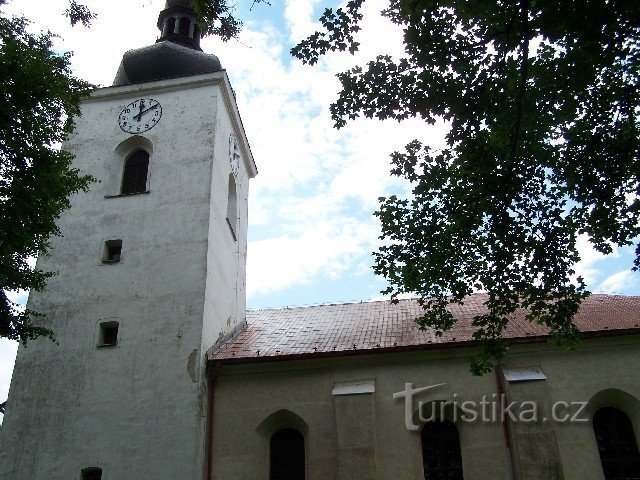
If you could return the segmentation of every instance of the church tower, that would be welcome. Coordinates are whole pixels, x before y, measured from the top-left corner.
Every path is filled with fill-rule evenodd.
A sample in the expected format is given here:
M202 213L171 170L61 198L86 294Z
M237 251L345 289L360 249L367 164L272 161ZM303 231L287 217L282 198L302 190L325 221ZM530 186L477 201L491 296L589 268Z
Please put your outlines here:
M75 167L99 180L89 191L71 197L72 206L58 221L63 236L53 239L51 254L38 258L38 268L59 273L47 282L46 291L31 293L27 307L47 314L45 322L55 333L58 344L40 338L19 349L0 438L0 480L174 480L201 479L203 475L207 406L206 351L242 326L245 318L245 283L248 185L257 172L226 72L216 56L202 53L197 19L187 0L168 0L159 18L160 39L150 46L125 53L112 87L98 89L84 104L74 132L64 147L76 156Z

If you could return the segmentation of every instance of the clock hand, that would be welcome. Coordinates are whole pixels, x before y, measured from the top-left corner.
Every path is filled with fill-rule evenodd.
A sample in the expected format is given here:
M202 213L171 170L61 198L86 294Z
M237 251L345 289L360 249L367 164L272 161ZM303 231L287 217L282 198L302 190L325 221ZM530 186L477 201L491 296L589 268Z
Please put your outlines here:
M138 114L133 117L135 120L136 118L138 122L141 121L141 116L142 116L144 112L143 111L145 104L144 105L144 100L141 99L140 102L140 109Z
M142 116L143 115L148 112L158 107L158 104L156 104L152 106L145 110L140 112L137 116L138 117L138 121L140 121Z

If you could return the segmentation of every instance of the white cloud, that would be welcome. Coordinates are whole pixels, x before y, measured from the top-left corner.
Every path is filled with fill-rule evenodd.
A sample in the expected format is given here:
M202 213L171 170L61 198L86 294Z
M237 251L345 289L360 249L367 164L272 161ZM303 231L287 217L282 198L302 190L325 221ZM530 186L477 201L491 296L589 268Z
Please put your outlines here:
M248 295L262 295L276 292L295 285L304 285L324 279L334 279L346 272L350 272L364 252L371 252L376 239L377 229L373 222L337 222L323 221L307 228L298 236L283 235L252 242L248 254Z
M623 270L609 276L598 286L594 290L599 293L618 294L623 294L628 291L634 289L639 283L638 274L630 270Z
M319 4L319 0L287 0L285 10L285 18L289 26L290 32L290 41L297 42L314 32L317 28L313 14L314 8Z
M596 283L601 274L601 270L595 266L609 258L616 258L620 256L619 249L613 245L613 253L606 255L595 250L589 240L588 236L584 235L580 235L577 239L577 247L581 260L575 265L574 269L576 273L575 277L581 276L587 285L592 285Z
M312 13L317 1L296 1L287 2L285 13L289 35L274 30L270 24L253 22L247 24L239 41L221 45L214 40L206 40L204 50L215 51L229 72L252 149L260 172L250 187L250 229L255 240L248 245L248 296L280 291L347 272L353 273L371 264L371 253L377 243L378 227L372 213L378 204L378 197L393 192L401 192L407 187L404 183L389 177L389 154L415 138L427 140L434 146L441 146L445 125L429 126L419 120L403 122L361 119L350 123L344 129L335 130L327 107L337 96L340 85L335 76L340 71L372 58L383 50L402 56L402 38L397 28L378 14L387 3L380 0L365 3L363 30L359 35L364 50L356 55L330 55L311 68L287 57L291 44L319 28ZM364 232L367 238L353 240L357 232Z

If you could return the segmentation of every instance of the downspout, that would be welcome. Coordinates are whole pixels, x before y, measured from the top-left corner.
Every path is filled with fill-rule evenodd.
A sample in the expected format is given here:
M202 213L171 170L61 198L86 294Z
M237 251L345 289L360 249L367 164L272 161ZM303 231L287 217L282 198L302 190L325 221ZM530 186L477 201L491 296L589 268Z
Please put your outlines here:
M515 474L513 460L513 453L511 447L509 426L502 409L504 392L501 379L501 367L496 363L495 368L495 372L498 395L501 407L500 410L501 421L507 457L509 472L509 476L510 480L515 480Z
M204 480L212 480L213 472L213 442L214 438L215 388L217 379L220 373L221 368L218 363L212 363L211 368L209 373L207 417L207 434L205 446L205 465Z

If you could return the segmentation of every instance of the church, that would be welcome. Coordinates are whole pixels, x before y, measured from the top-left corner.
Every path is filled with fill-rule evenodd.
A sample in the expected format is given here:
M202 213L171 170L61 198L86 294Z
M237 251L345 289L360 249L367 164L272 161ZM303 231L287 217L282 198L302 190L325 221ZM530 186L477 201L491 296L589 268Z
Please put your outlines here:
M516 313L507 327L508 356L491 374L476 378L469 373L469 359L476 351L471 320L484 309L484 294L476 294L452 311L459 322L441 337L415 326L421 309L414 299L247 311L245 290L249 183L258 173L229 79L218 57L202 52L197 19L187 0L168 0L157 21L160 35L156 44L125 53L112 86L96 90L83 104L82 115L64 147L76 156L76 167L100 180L89 191L76 194L58 223L63 235L52 240L52 251L38 259L38 269L59 272L42 292L32 292L27 307L45 313L58 343L38 339L19 349L0 436L0 480L462 480L595 480L640 479L640 373L640 297L593 295L585 300L574 321L585 339L574 351L563 352L549 344L547 330Z

